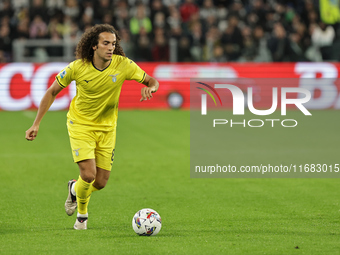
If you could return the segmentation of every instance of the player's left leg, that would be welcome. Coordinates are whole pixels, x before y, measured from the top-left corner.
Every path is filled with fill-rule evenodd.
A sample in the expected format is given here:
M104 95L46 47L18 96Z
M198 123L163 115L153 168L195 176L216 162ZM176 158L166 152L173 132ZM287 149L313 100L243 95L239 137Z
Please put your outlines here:
M95 153L96 167L96 177L93 186L92 190L95 191L102 189L105 187L108 181L112 167L113 162L114 158L115 147L116 137L116 131L111 131L109 132L100 132L98 141Z
M73 215L77 207L77 203L75 190L74 185L75 187L76 180L73 179L68 182L68 195L65 204L65 210L68 216L69 214L69 216Z
M103 169L99 167L95 168L97 169L96 177L94 183L92 185L92 192L97 191L103 189L106 185L109 179L111 171Z

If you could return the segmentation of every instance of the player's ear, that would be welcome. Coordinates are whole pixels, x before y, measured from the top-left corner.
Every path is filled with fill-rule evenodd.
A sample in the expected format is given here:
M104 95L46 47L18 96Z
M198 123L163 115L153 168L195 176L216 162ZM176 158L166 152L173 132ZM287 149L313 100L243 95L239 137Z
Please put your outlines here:
M92 47L94 51L97 49L97 45Z

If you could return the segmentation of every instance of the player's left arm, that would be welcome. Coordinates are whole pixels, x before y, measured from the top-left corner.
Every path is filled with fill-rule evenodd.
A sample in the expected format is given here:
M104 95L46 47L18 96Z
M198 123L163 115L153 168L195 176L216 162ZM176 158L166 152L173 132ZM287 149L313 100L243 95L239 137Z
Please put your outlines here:
M140 103L141 102L145 100L153 98L152 93L158 92L157 91L159 87L159 83L156 79L152 77L147 74L146 75L146 76L143 82L142 83L147 86L141 89L141 92L142 98L140 99Z

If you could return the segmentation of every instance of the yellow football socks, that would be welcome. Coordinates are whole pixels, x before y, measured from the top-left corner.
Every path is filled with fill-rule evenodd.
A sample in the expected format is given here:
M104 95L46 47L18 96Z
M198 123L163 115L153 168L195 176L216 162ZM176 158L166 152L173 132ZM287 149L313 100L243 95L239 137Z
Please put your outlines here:
M92 182L91 188L91 192L97 191L100 190L93 186L93 184Z
M87 214L87 209L89 201L91 196L92 190L93 185L92 185L94 181L90 183L85 182L80 176L79 176L78 180L75 185L76 197L77 197L78 213L83 215Z

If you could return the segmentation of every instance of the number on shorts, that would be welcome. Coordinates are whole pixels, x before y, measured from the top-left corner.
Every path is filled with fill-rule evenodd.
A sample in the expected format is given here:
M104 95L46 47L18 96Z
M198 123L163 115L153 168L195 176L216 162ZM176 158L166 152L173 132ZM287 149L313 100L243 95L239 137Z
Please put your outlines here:
M112 164L114 159L114 155L115 149L113 149L111 159L111 166Z

